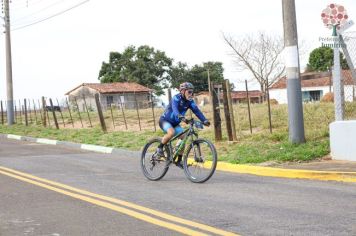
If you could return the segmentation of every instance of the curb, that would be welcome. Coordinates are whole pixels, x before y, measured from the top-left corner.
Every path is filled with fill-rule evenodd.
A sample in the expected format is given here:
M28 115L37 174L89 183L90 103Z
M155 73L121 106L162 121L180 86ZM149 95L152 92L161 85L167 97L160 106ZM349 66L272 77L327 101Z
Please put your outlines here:
M0 138L14 139L16 140L33 142L43 144L61 146L89 151L108 154L118 154L135 157L139 157L141 153L142 152L136 151L132 151L124 149L116 148L112 148L103 146L87 144L75 143L74 142L62 141L55 140L42 138L35 138L26 136L22 136L10 134L0 134Z
M217 169L223 171L238 173L243 174L249 174L261 176L274 177L284 178L301 179L305 179L327 181L332 181L349 182L356 183L356 172L349 172L327 171L306 170L298 169L286 169L269 167L265 167L246 165L240 165L223 162L218 162Z
M250 174L259 176L276 177L282 178L303 179L309 179L327 181L332 181L349 182L356 183L356 172L348 172L326 171L303 170L299 169L287 169L268 167L264 167L248 165L242 165L234 164L223 162L218 162L216 169L220 171L230 172L242 174ZM132 151L124 149L106 147L97 145L83 144L65 141L60 141L48 139L23 136L8 134L0 134L0 138L14 139L17 140L34 142L44 144L62 146L89 151L108 154L118 154L132 157L139 158L142 152L136 151Z

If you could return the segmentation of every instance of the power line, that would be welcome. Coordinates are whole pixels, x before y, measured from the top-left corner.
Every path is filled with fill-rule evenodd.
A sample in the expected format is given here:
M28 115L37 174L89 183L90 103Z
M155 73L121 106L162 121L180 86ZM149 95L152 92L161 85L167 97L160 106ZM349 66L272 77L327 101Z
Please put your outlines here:
M23 19L28 18L30 16L34 15L50 8L62 2L63 2L63 0L59 0L52 4L35 12L32 12L32 13L22 17L16 19L12 21L14 23L22 20Z
M29 1L30 0L26 0L23 2L19 2L19 0L15 1L17 2L11 2L11 6L14 6L12 7L11 8L12 12L13 10L17 10L28 9L29 6L37 5L40 1L41 2L45 0L40 0L33 2L32 0L30 4Z
M13 31L25 28L42 22L50 19L65 13L84 4L90 1L88 0L84 0L86 1L81 2L78 4L74 5L74 6L62 11L57 13L53 15L40 20L29 24L12 29L11 31Z

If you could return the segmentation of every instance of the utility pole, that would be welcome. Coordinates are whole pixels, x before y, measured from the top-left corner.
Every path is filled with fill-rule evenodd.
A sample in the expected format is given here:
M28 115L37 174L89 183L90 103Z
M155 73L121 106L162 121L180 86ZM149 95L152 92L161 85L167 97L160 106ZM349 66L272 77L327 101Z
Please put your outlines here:
M298 43L298 39L296 19L295 2L294 0L282 0L283 21L284 31L284 45L287 86L288 111L289 129L289 141L297 144L305 142L304 125L303 111L302 98L301 88L300 71L299 60Z
M4 19L5 23L5 31L6 37L5 35L6 56L6 71L7 93L7 115L8 125L13 125L14 123L14 115L13 92L12 71L11 47L10 32L10 21L9 4L9 0L4 0L4 11L5 15Z
M207 71L208 78L208 82L209 94L211 93L211 88L210 84L211 86L210 74L209 67Z

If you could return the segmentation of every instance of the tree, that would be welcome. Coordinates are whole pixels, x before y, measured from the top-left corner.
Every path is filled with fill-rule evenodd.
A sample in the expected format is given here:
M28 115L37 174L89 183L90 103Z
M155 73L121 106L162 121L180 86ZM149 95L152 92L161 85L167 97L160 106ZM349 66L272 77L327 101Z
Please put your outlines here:
M110 52L109 63L103 62L98 78L102 83L121 82L135 82L148 87L149 88L154 89L156 94L159 95L163 94L163 88L167 87L170 80L169 74L172 64L173 59L167 57L165 53L145 45L137 48L134 46L130 46L125 49L123 53L115 52Z
M178 88L180 83L185 82L191 82L194 86L196 92L205 91L209 91L208 84L208 71L209 69L210 81L218 83L223 83L224 79L223 72L224 70L221 62L206 62L202 65L194 65L191 69L184 63L179 62L177 66L173 66L171 71L172 83L172 87Z
M309 61L307 65L307 70L308 72L317 71L330 71L333 65L333 49L329 47L320 47L315 49L310 53L309 57ZM342 53L340 51L340 58L341 68L344 69L349 69L347 62Z
M284 45L282 37L278 36L270 36L263 32L259 32L257 36L253 35L247 35L238 39L235 39L230 36L223 34L223 38L232 51L231 55L235 58L237 69L240 71L248 70L252 75L254 79L258 81L262 92L266 92L266 86L270 86L285 73L285 67L281 60L281 55Z

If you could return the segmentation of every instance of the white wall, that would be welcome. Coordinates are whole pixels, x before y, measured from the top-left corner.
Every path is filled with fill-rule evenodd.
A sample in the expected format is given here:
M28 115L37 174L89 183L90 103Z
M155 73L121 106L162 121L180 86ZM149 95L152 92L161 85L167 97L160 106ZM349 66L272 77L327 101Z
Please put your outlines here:
M351 120L349 121L336 121L330 124L330 143L331 155L333 159L337 160L341 160L356 161L356 147L355 143L356 135L356 120Z
M279 104L287 104L287 89L272 89L268 92L270 93L270 97L271 99L275 99L277 100ZM302 88L302 91L313 91L322 90L323 92L323 96L330 91L328 86L324 86L322 87L308 87ZM347 89L347 90L351 90L351 95L352 93L352 89ZM345 90L345 96L346 98L346 88ZM331 91L333 91L333 89L331 86Z
M269 93L270 99L275 99L277 100L279 104L286 104L287 102L287 89L272 89L274 90L269 90Z
M275 99L277 100L279 104L287 104L287 89L272 89L268 92L270 92L270 97L271 99ZM345 101L352 102L353 100L353 86L351 85L345 85L344 88ZM329 86L324 86L322 87L310 87L302 88L302 91L311 91L322 90L323 92L323 96L327 93L329 92ZM333 87L331 87L331 92L333 92ZM356 87L355 89L355 95L356 93Z
M353 95L354 97L353 93L355 93L356 95L356 90L355 86L349 85L345 86L344 89L345 101L352 102L353 100ZM354 92L352 91L355 90Z

